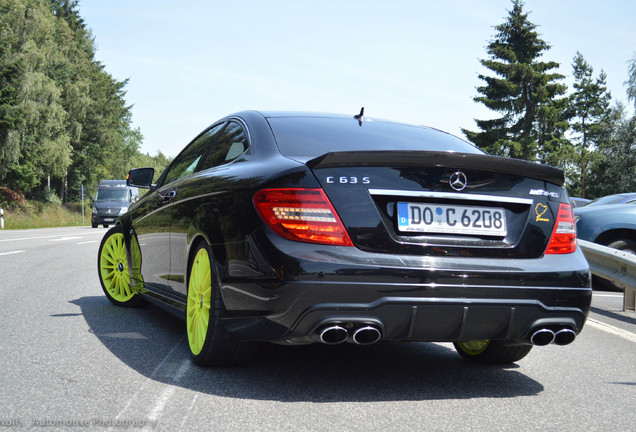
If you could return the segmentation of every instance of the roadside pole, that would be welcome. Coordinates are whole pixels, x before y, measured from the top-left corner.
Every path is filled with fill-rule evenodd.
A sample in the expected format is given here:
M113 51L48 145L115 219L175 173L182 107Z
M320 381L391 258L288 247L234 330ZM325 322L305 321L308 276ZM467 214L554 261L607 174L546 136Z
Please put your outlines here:
M3 208L0 208L0 229L4 229L4 212Z
M83 226L85 222L84 221L85 217L84 212L84 186L82 185L80 185L81 197L82 219L82 224Z

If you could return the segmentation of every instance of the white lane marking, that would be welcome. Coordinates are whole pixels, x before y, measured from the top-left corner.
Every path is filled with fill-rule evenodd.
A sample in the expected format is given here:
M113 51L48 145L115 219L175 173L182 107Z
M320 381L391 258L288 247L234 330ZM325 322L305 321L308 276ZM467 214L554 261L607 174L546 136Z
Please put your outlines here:
M166 405L175 392L177 387L171 386L163 390L163 392L160 395L147 418L149 420L152 422L156 422L156 421L164 410Z
M169 400L173 395L178 387L170 386L161 393L147 418L152 422L156 422L163 412ZM191 360L183 360L179 368L172 377L173 383L179 384L182 379L191 367Z
M629 341L636 343L636 334L607 324L590 318L588 318L585 324L600 330L623 338Z
M50 236L30 237L19 238L5 239L1 239L0 242L19 241L30 240L43 239L60 237L60 235L50 235Z
M96 240L92 240L94 241L87 241L76 243L78 245L88 244L93 243L97 243L100 241Z
M181 365L178 370L174 373L173 379L176 383L180 383L183 378L189 370L191 367L191 361L189 360L183 360Z
M26 251L12 251L10 252L0 253L0 256L6 255L10 255L15 254L23 253Z
M62 238L58 238L49 240L51 242L64 241L81 239L84 237L60 237Z
M0 242L23 241L33 240L48 239L63 237L68 236L64 234L56 234L54 235L39 236L25 237L12 238L4 239L0 239ZM81 235L84 236L97 235L102 236L103 234L98 231L83 231L82 229ZM82 237L76 237L79 238L84 238Z
M156 424L156 420L160 417L169 401L176 391L178 387L168 384L168 386L158 396L148 416L150 423L142 428L142 430L154 430ZM118 414L115 419L120 419L133 403L139 401L139 395L143 392L149 383L155 381L164 365L176 350L181 346L182 342L178 341L170 351L155 368L149 376L149 380L146 380L129 400L122 410ZM175 384L179 384L183 378L192 367L192 362L189 360L183 360L177 370L172 375L167 375ZM114 430L112 427L107 430Z
M139 388L124 407L118 414L115 418L117 421L125 413L133 402L138 402L139 398L139 394L144 391L147 384L154 381L157 374L169 357L180 347L182 341L178 341L169 352L155 368L150 375ZM112 431L112 428L108 429Z
M193 398L191 403L185 414L183 414L183 418L180 425L179 430L185 430L185 422L187 421L191 414L199 395L198 392Z

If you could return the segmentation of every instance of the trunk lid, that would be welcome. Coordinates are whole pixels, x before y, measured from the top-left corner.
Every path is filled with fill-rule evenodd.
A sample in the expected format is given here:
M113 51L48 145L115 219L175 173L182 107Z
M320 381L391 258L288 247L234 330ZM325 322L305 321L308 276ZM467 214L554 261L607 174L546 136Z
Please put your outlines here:
M439 256L533 258L543 254L549 241L561 201L567 202L562 171L556 168L524 161L487 155L431 151L361 151L357 152L332 152L308 161L307 165L313 172L341 219L355 246L369 252Z

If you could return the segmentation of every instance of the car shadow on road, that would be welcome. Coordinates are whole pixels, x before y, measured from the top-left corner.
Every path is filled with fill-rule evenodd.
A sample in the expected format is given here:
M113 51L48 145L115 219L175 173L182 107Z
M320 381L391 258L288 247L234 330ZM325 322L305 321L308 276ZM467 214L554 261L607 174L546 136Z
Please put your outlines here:
M202 368L189 363L185 375L181 374L176 382L174 372L190 359L185 334L185 324L180 320L153 306L136 309L116 308L102 296L80 298L71 302L79 306L91 332L123 363L151 379L206 394L235 398L287 402L303 401L317 403L341 402L406 401L484 398L507 398L536 395L545 389L540 383L518 371L519 366L486 366L474 365L461 359L449 344L419 343L380 343L369 346L359 346L348 344L329 346L317 344L291 347L263 343L254 362L247 366L231 368Z

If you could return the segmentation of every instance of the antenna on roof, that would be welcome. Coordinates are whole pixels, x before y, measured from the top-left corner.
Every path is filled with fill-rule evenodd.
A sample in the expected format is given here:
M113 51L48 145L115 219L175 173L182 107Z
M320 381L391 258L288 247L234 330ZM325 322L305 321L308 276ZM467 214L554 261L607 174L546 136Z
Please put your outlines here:
M354 118L358 120L359 124L361 127L364 120L364 107L362 107L359 114L355 115L354 114Z

